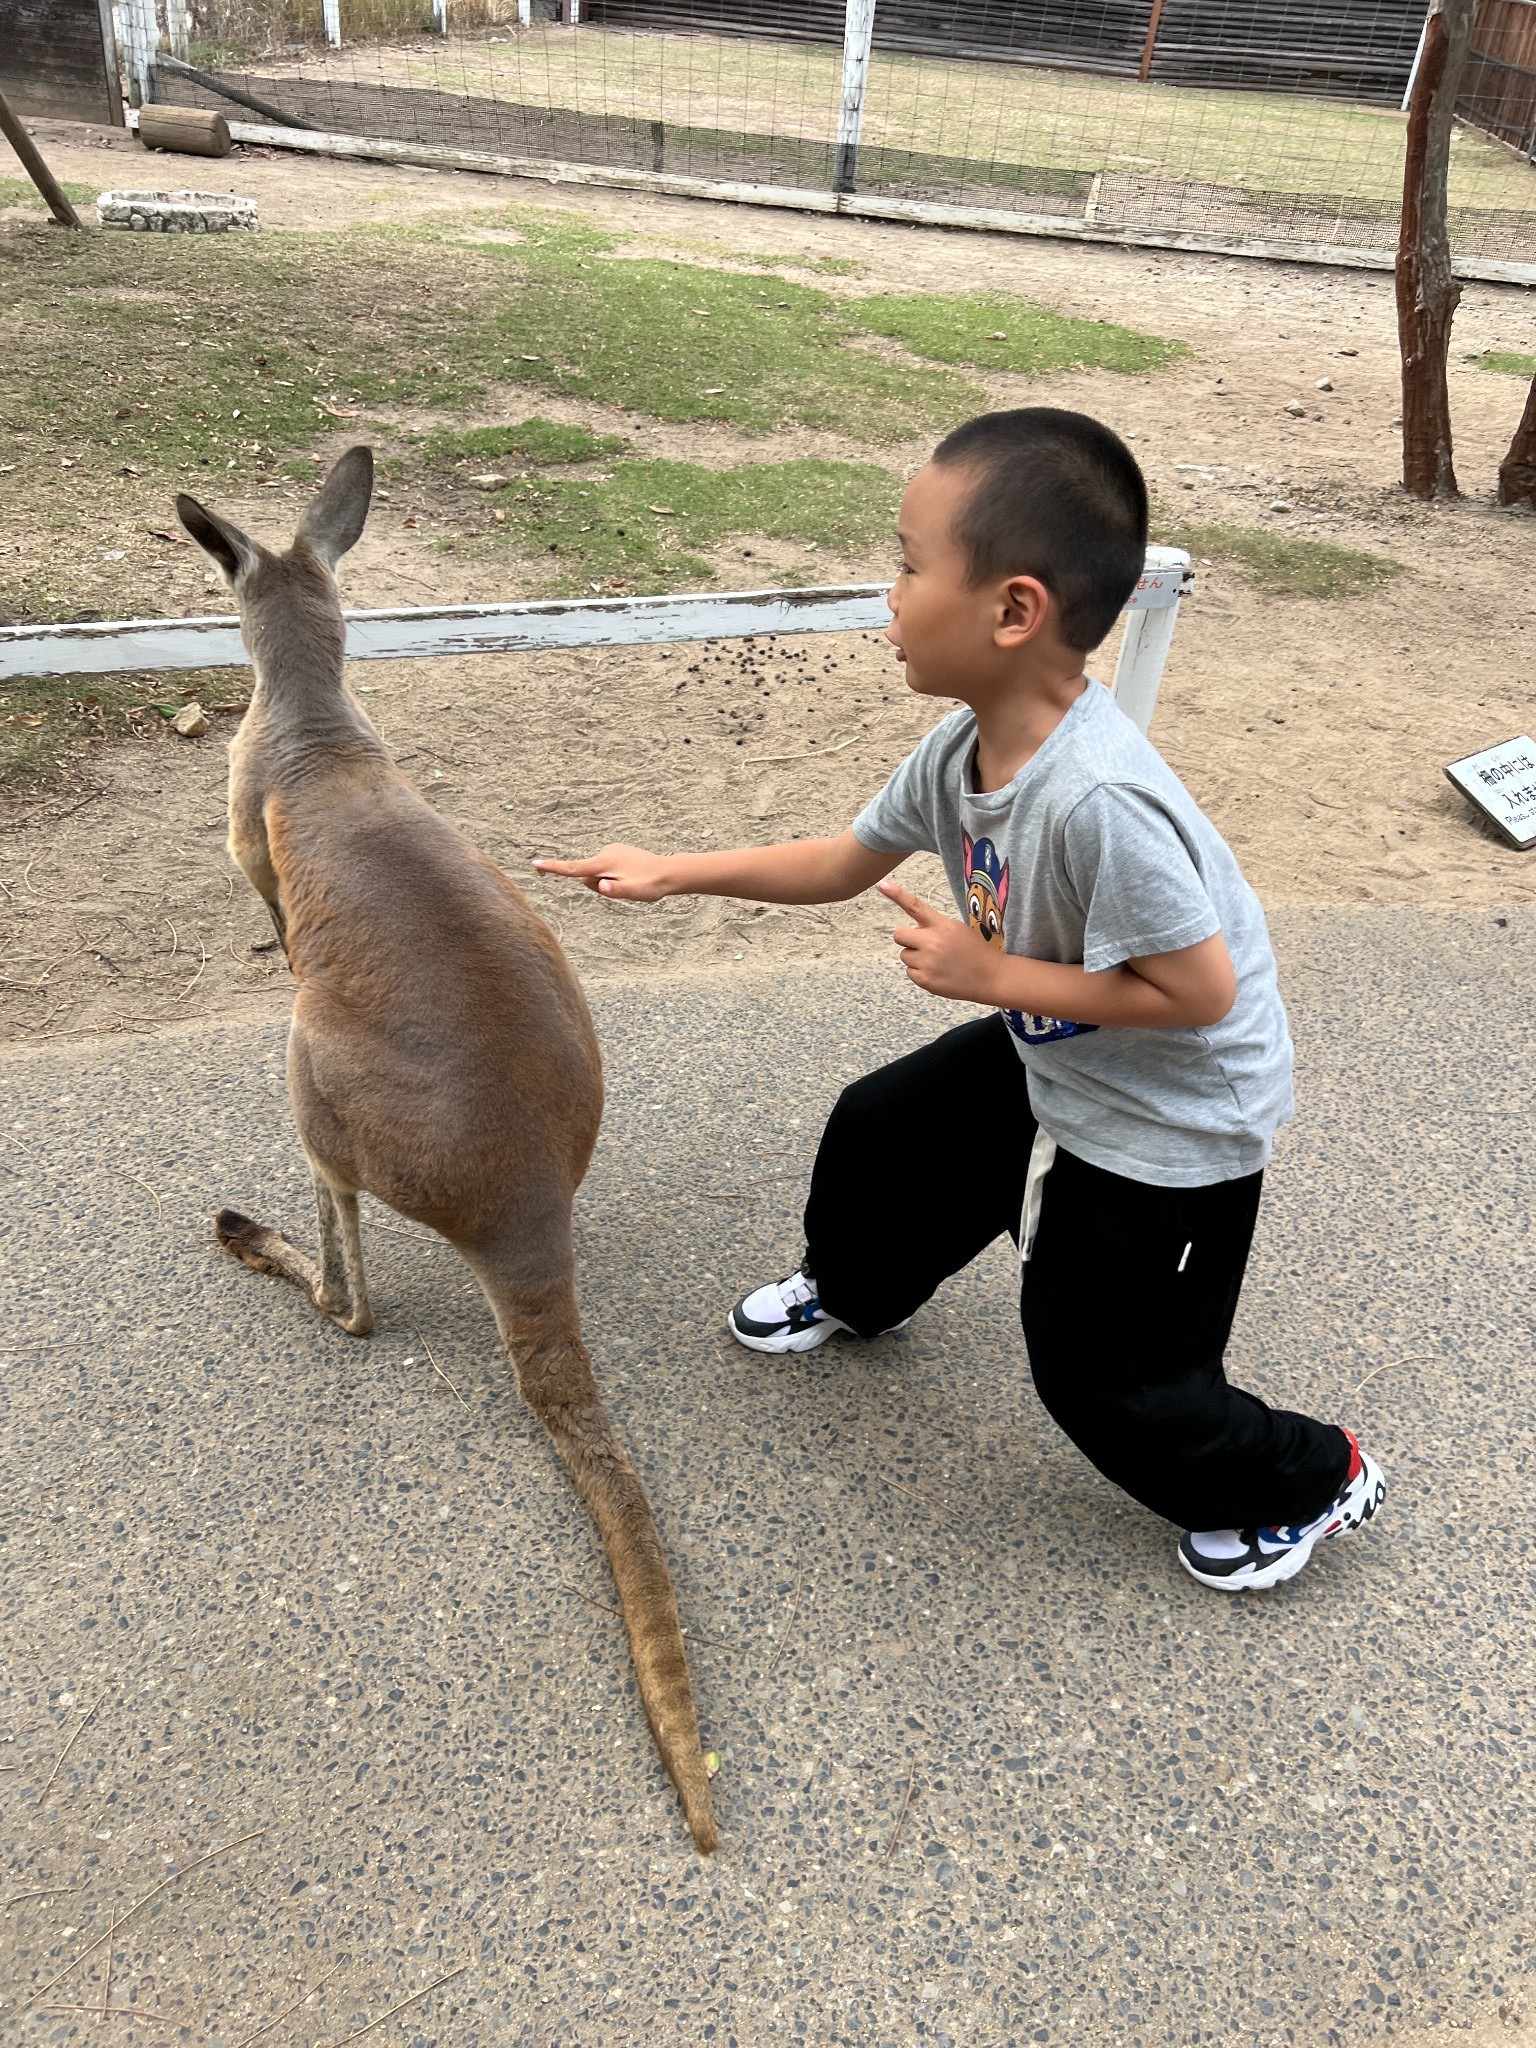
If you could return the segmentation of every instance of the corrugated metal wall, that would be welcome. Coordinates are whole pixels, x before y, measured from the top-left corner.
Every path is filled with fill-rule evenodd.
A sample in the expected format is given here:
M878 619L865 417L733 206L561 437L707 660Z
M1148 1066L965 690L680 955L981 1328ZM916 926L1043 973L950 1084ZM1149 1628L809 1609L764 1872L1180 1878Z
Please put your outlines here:
M1163 0L1151 55L1150 77L1160 82L1255 88L1395 103L1403 93L1425 14L1425 0ZM874 39L876 50L1052 64L1134 78L1143 64L1154 0L915 0L878 0ZM841 42L844 18L842 0L741 0L588 0L589 19L610 26Z

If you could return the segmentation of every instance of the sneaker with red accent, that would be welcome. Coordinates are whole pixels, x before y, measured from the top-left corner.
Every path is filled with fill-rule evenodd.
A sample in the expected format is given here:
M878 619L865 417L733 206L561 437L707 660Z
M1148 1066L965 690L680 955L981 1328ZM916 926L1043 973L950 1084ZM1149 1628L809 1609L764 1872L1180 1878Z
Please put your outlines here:
M1289 1579L1302 1570L1318 1543L1355 1529L1375 1516L1385 1501L1386 1483L1382 1471L1361 1449L1352 1432L1344 1430L1352 1453L1344 1487L1326 1512L1308 1525L1276 1525L1246 1529L1189 1532L1179 1540L1179 1561L1202 1584L1223 1591L1263 1590Z

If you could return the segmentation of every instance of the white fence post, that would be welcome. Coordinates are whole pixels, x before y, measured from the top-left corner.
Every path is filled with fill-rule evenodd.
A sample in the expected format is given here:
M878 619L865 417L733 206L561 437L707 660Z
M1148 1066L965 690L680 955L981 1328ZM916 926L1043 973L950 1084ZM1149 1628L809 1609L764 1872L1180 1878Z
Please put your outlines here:
M1188 578L1190 557L1182 550L1154 547L1148 549L1144 574L1127 612L1112 688L1118 707L1146 734L1154 712L1178 615L1178 602Z
M340 0L322 0L324 31L328 43L338 48L342 42L342 35L340 13Z
M183 62L187 61L189 40L190 20L188 0L164 0L166 41L171 55Z
M852 193L856 186L858 152L874 20L876 0L847 0L841 97L832 190L839 193Z
M518 0L518 26L523 27L530 27L532 23L532 0Z
M446 34L448 25L448 0L433 0L433 7L434 27L439 34Z
M114 25L125 76L129 104L136 108L152 98L154 57L158 46L159 33L154 0L114 0Z

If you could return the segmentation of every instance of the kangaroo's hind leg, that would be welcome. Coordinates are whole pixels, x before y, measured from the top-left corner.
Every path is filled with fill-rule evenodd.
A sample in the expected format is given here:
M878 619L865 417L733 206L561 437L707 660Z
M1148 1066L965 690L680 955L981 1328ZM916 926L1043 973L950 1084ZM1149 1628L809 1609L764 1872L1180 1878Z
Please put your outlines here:
M312 1164L319 1225L320 1265L278 1231L228 1208L215 1217L215 1229L221 1245L255 1270L274 1274L304 1289L324 1313L351 1334L367 1335L373 1326L362 1256L356 1193L337 1190L317 1165Z

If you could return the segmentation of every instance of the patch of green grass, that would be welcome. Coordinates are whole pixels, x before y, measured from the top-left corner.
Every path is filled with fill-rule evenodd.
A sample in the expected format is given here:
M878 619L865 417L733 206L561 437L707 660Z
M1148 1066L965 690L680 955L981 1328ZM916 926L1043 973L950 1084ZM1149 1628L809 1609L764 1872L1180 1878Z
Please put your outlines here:
M432 461L516 459L529 466L564 465L603 458L623 451L629 445L621 436L598 436L586 428L534 417L505 427L497 426L465 430L442 430L428 437L424 453Z
M1100 368L1126 373L1144 373L1192 353L1183 343L1102 322L1073 318L1009 294L877 296L846 302L850 319L868 332L899 340L915 354L935 361L1028 374Z
M46 211L46 203L29 179L0 176L0 208L22 207L31 210ZM100 188L69 181L60 181L65 196L77 207L93 203Z
M892 536L901 483L891 471L872 465L806 459L714 470L683 462L639 459L618 462L609 478L528 477L492 496L492 503L506 512L505 535L530 556L547 561L552 595L584 590L592 582L638 585L656 592L712 577L711 565L694 550L710 547L732 535L759 536L825 546L845 558Z
M858 260L850 258L818 257L790 253L778 254L763 254L755 252L728 252L728 260L768 269L796 269L823 275L861 277L867 274L867 266Z
M241 670L211 670L164 675L128 674L37 677L0 682L0 786L38 781L55 774L65 755L82 740L120 738L160 732L184 704L195 699L208 709L240 703L249 692L249 675ZM220 721L213 731L233 732L233 722Z
M1171 531L1158 524L1158 537L1167 544L1184 548L1197 558L1204 556L1231 566L1266 595L1331 600L1360 596L1372 592L1401 573L1403 565L1391 559L1340 546L1264 529L1222 524L1173 526Z
M1536 355L1505 351L1489 350L1475 356L1464 358L1483 370L1530 379L1536 376Z
M430 238L391 237L386 263L375 230L263 237L47 236L42 229L22 231L4 244L6 279L0 290L0 418L11 431L7 454L36 453L57 476L57 456L104 480L127 466L162 477L200 470L246 478L345 426L362 439L369 410L406 404L451 412L483 407L491 383L512 375L494 318L510 286L505 263L460 246L449 265ZM59 378L59 361L71 363L71 377Z
M525 256L526 279L500 313L499 329L523 379L541 388L680 421L716 419L762 434L796 423L852 431L865 440L892 440L954 424L986 403L980 387L946 369L879 362L845 344L856 329L849 304L797 283L764 280L656 258L609 260L579 257L548 241L507 250L508 256Z

